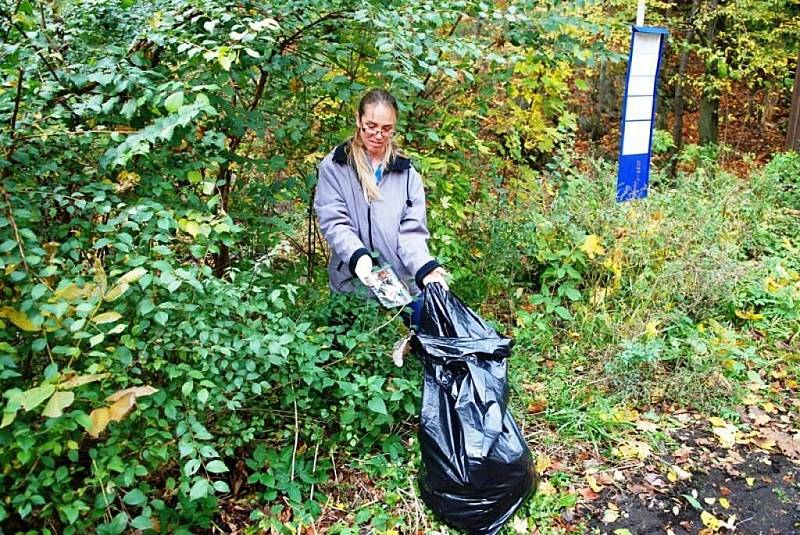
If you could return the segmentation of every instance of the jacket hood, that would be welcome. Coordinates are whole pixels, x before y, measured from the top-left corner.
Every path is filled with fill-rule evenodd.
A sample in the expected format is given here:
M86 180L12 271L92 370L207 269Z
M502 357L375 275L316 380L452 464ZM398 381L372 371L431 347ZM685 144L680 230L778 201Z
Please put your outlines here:
M347 141L336 147L333 155L333 159L337 164L344 165L348 165L350 158L350 141ZM398 155L398 156L390 161L386 170L387 172L398 171L405 171L411 167L411 159L403 156Z

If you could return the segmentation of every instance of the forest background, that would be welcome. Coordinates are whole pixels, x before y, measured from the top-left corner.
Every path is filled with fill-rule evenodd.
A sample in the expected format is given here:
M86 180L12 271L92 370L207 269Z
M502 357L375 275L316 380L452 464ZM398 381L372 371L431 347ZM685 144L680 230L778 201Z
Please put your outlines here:
M688 485L696 468L680 452L679 430L707 431L719 449L742 448L795 459L800 453L797 422L800 360L800 170L797 120L790 112L800 50L800 4L795 0L648 1L647 23L670 29L660 84L650 197L620 205L613 200L622 86L635 2L528 0L495 2L302 0L290 2L1 0L0 5L0 301L0 530L9 533L260 533L410 533L441 529L417 498L418 447L415 438L422 367L413 359L396 369L387 355L404 329L376 304L329 295L324 268L328 254L311 207L319 159L352 132L354 104L367 87L388 87L401 101L398 140L422 173L426 185L432 251L453 275L452 290L517 343L510 364L511 406L536 456L543 484L507 529L520 533L588 532L599 499L634 474L656 473L672 483ZM693 528L726 529L696 496L679 502ZM354 325L335 325L345 309L358 315ZM600 516L611 526L615 507L601 505Z

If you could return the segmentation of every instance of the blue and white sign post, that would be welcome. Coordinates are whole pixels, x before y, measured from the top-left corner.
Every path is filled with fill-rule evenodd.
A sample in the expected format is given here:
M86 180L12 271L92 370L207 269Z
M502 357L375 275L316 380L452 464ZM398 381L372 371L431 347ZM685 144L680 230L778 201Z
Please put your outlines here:
M633 26L622 113L619 165L616 198L618 203L647 196L650 167L650 158L656 106L656 93L662 53L668 32L665 28L643 26L644 2L640 0L637 18L637 24Z

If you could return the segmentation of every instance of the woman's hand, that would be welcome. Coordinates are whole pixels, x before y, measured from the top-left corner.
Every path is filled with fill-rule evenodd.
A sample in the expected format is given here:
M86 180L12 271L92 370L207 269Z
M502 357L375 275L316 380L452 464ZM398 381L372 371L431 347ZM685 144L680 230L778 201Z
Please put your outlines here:
M357 261L354 270L355 274L362 283L367 287L370 278L372 274L372 270L373 264L370 256L364 253Z
M423 286L427 287L428 284L435 282L441 284L444 289L449 291L449 287L444 277L449 274L442 267L438 267L422 279Z

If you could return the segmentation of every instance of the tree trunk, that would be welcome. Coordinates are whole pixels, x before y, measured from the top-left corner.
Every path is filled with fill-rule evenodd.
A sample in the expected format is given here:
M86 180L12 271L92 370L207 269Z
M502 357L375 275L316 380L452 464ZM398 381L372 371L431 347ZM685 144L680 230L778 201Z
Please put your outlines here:
M694 21L699 5L699 0L693 0L689 14L686 21L688 28L680 54L674 99L674 114L673 137L676 152L680 152L683 146L683 120L685 100L684 93L684 86L687 67L689 58L690 46L694 38Z
M601 59L595 90L595 104L590 126L591 140L597 140L605 134L603 119L609 111L609 103L612 97L612 85L609 79L607 62Z
M699 140L701 144L714 143L718 142L720 97L719 90L711 83L718 75L716 61L706 61L705 83L702 92L699 121ZM705 35L705 45L708 49L714 47L718 31L724 23L723 16L713 16L708 25ZM713 0L709 4L709 10L713 13L721 2Z
M790 116L788 128L786 146L787 150L791 150L800 152L800 54L798 54L794 83L793 95L790 107Z

